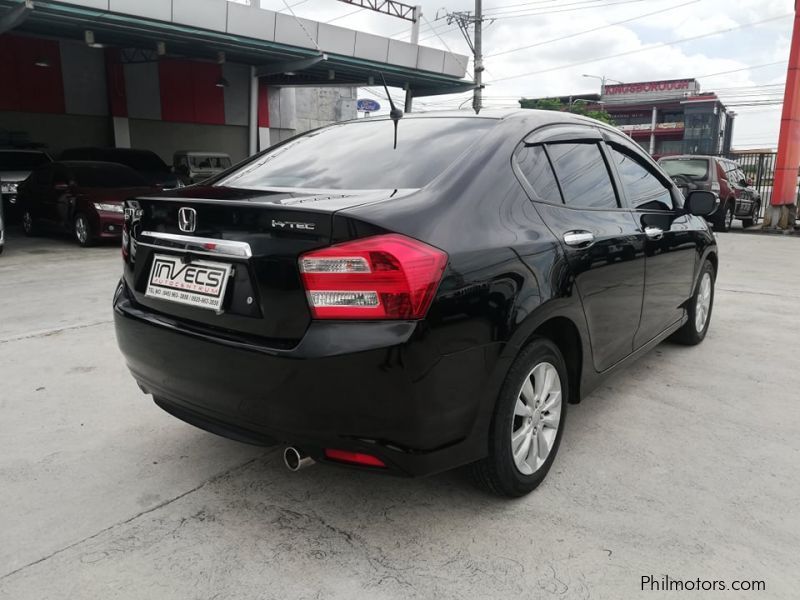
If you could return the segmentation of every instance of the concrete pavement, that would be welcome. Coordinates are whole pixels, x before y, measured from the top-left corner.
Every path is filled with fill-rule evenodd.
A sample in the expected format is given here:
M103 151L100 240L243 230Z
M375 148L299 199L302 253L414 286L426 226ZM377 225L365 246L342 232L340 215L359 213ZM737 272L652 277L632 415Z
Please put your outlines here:
M570 410L561 450L545 483L534 494L517 501L499 500L472 489L460 471L422 480L405 480L322 466L291 474L284 469L278 452L230 442L184 424L159 410L133 383L115 346L109 303L119 272L118 248L79 249L67 240L10 238L0 266L0 599L74 599L479 598L797 598L800 527L800 414L799 331L800 277L793 277L800 254L797 238L720 234L721 266L712 324L706 342L692 349L665 343ZM641 592L641 575L681 579L765 580L766 592L709 594ZM764 265L794 264L782 273Z

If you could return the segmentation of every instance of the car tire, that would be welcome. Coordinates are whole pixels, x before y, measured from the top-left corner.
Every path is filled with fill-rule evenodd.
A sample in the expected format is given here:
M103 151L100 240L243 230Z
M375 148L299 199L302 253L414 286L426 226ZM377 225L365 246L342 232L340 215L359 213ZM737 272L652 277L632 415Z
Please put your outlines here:
M37 235L38 231L36 225L35 220L31 212L27 208L23 210L22 217L22 222L23 232L25 236L30 237Z
M713 264L708 260L706 260L699 276L694 293L687 307L688 320L672 337L673 341L686 345L697 345L703 341L707 333L710 323L713 309L715 280L716 274Z
M757 224L759 220L760 206L760 202L755 202L753 206L753 210L749 218L742 219L742 224L744 228L752 227L753 225Z
M76 213L73 219L73 231L76 240L81 247L88 247L93 245L94 241L94 234L89 219L82 213Z
M566 364L557 346L546 338L535 337L520 353L509 370L496 403L489 436L489 455L470 466L472 476L478 486L496 495L508 497L520 497L533 491L545 478L556 456L564 429L569 395L569 383Z
M734 219L734 200L730 200L721 207L722 209L715 224L715 231L728 232L731 228L732 223Z

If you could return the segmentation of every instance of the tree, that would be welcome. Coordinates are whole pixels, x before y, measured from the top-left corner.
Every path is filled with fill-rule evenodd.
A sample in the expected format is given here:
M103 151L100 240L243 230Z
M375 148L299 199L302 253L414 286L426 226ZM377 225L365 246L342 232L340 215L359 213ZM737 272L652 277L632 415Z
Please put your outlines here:
M611 125L616 124L610 114L604 110L591 109L586 107L593 105L583 102L574 102L569 105L563 103L557 98L529 99L523 98L519 100L521 108L544 110L553 110L572 113L581 115L601 121Z

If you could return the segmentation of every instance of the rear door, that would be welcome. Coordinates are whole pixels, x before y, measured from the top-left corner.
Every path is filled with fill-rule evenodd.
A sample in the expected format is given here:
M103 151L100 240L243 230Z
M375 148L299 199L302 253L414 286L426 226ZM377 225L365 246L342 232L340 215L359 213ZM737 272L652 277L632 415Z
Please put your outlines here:
M641 319L634 341L634 348L641 347L681 319L684 313L683 305L691 295L694 275L702 242L698 232L692 229L690 217L683 213L678 193L652 162L622 137L609 134L607 148L616 172L620 188L638 225L646 256L646 270Z
M588 325L595 369L602 372L631 353L640 318L644 280L644 249L637 225L630 211L622 206L613 182L599 132L591 127L564 126L548 128L545 133L539 132L528 138L515 154L515 169L532 197L543 220L560 241L574 275L576 288L582 302Z

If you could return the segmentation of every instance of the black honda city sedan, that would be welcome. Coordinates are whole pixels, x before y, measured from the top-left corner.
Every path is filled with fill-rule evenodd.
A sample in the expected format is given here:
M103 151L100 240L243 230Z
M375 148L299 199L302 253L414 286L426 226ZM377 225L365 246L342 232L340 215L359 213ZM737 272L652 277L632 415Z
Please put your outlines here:
M113 299L118 343L136 382L167 412L203 429L244 442L285 445L284 460L293 471L316 461L396 474L425 475L469 464L480 484L499 495L518 496L530 492L544 479L554 460L565 426L568 405L584 398L603 378L668 338L687 344L701 343L709 327L718 262L716 241L703 217L715 209L714 194L697 190L685 200L666 173L628 137L596 121L557 112L522 110L476 116L450 112L409 115L398 121L374 117L325 127L278 144L201 185L126 201L123 242L124 273Z

